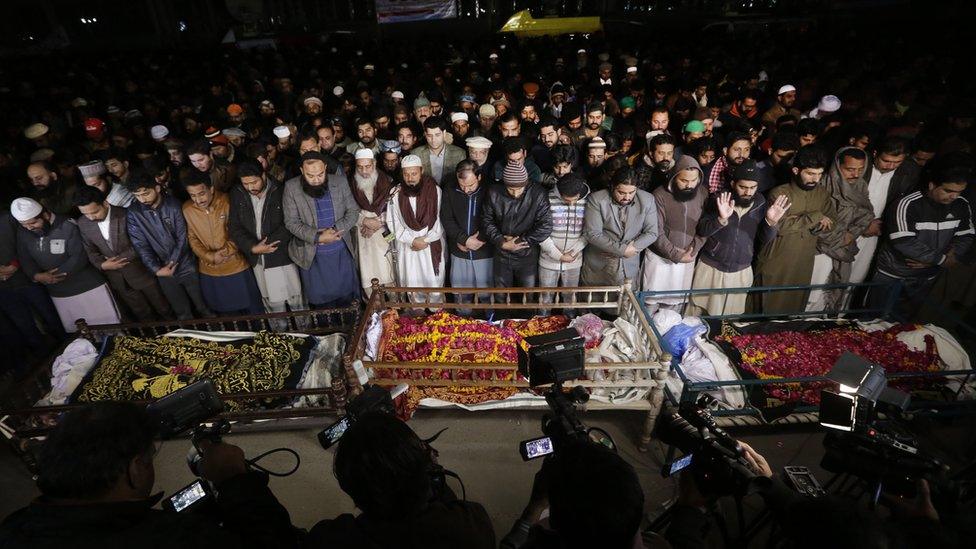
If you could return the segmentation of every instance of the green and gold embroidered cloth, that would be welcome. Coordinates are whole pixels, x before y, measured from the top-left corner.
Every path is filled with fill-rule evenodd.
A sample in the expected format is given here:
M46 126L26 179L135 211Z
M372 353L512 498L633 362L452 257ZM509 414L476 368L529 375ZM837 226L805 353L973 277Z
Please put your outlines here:
M107 340L97 364L75 391L71 400L78 403L111 400L154 400L201 379L210 378L220 394L243 393L294 388L298 384L316 338L291 336L272 332L258 332L253 337L229 342L219 342L187 337L153 337L113 336ZM231 411L274 405L274 399L225 402L225 406Z

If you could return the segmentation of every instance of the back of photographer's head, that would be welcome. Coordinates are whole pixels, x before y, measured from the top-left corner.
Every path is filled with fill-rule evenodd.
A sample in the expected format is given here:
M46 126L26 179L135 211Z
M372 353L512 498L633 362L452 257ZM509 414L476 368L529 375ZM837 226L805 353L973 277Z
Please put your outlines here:
M351 497L358 508L371 517L379 519L402 519L420 513L432 497L431 472L433 461L429 448L405 423L390 415L383 413L365 414L352 424L344 434L338 445L334 462L334 474L341 488Z
M555 456L545 465L549 495L550 521L565 547L570 549L599 547L608 549L632 547L643 516L644 496L635 469L612 450L595 443L578 443L559 448Z
M38 460L37 486L44 495L51 498L90 501L108 499L130 499L148 496L154 483L154 438L158 428L144 407L124 402L101 402L68 412L42 446Z

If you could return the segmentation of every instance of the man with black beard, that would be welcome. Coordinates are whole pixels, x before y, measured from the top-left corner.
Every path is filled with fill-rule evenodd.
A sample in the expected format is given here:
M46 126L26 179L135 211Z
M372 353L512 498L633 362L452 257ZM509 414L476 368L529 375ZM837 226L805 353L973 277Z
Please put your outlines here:
M773 203L768 203L759 189L761 172L750 159L735 169L731 192L723 192L713 196L709 201L698 225L698 234L706 239L694 275L692 289L707 288L718 289L751 287L754 279L752 265L757 232L762 243L768 242L776 235L779 221L790 208L789 196L781 195ZM710 293L691 296L692 309L689 314L725 315L740 314L745 311L746 293Z
M671 171L675 164L675 139L669 135L661 133L649 139L645 154L635 161L635 169L638 179L646 185L644 189L651 192L669 183Z
M713 194L728 190L735 168L740 165L750 157L752 142L749 134L741 132L731 132L728 136L725 148L723 148L723 156L717 160L710 171L708 181L709 193Z
M694 262L705 239L696 235L696 228L708 196L702 171L694 158L685 154L679 160L667 185L660 186L652 192L656 203L659 228L657 240L645 251L641 288L645 291L687 290L691 288L694 271ZM670 308L681 312L687 300L686 295L660 296L648 300L648 305Z
M73 182L60 180L56 166L47 161L38 161L30 164L26 170L28 178L33 187L32 198L39 202L47 211L57 215L73 217L77 215L74 203L75 186Z
M21 226L17 231L17 258L24 273L34 281L45 286L66 332L71 333L77 330L76 321L83 318L92 324L114 324L120 321L119 313L109 287L103 277L89 262L78 227L74 221L46 210L40 203L30 198L22 197L14 200L10 206L11 214Z
M810 283L817 247L819 233L830 230L834 224L829 189L820 183L827 165L827 158L822 149L815 145L807 145L800 149L793 160L792 181L788 184L778 186L771 190L768 198L775 202L781 196L786 196L791 206L790 214L780 221L778 235L765 244L759 255L757 267L757 285L764 286L791 285L805 285ZM807 298L806 291L778 291L762 295L762 307L764 313L794 313L803 311Z
M306 299L312 308L346 305L360 295L360 289L352 252L353 242L350 230L354 228L359 216L359 210L343 172L328 173L325 154L313 150L301 156L301 175L286 181L283 197L284 224L293 237L288 245L289 256L299 268Z

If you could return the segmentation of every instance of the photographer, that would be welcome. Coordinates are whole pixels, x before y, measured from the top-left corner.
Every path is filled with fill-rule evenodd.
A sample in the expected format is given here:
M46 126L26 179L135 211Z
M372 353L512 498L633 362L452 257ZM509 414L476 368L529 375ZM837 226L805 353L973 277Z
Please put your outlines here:
M334 474L342 490L348 494L362 513L357 516L345 513L334 519L320 521L310 531L303 546L307 548L335 549L352 548L360 549L413 548L436 549L440 548L493 549L495 545L494 531L488 514L480 504L457 499L445 482L444 471L436 462L436 452L403 422L388 414L372 412L362 415L346 430L339 442L334 461Z
M588 442L572 442L547 459L536 476L530 501L512 530L501 543L502 549L582 549L586 548L615 549L629 549L644 547L639 530L643 516L644 496L635 469L613 451L599 444ZM547 507L550 513L548 521L539 521Z
M8 516L0 526L0 546L7 548L42 548L177 547L181 548L254 547L267 548L296 546L296 539L288 514L268 488L266 475L247 470L241 448L227 444L204 445L199 469L203 477L214 483L216 491L216 518L200 513L179 513L152 509L162 498L162 493L151 495L155 479L153 459L157 450L154 440L158 427L145 408L131 403L103 402L68 412L42 446L38 462L37 485L42 495L28 506Z

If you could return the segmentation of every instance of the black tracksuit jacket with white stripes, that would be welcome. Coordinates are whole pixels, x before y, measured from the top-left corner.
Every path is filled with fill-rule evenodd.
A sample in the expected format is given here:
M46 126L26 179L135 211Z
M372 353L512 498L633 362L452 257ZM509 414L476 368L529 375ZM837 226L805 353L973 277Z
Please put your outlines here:
M886 212L885 224L888 235L880 249L877 260L877 268L879 272L895 278L931 278L937 276L949 251L954 250L957 258L962 258L974 241L974 230L969 202L961 196L948 205L938 204L921 192L915 192L905 196ZM925 268L911 268L906 263L906 259L931 265Z

